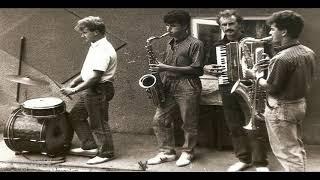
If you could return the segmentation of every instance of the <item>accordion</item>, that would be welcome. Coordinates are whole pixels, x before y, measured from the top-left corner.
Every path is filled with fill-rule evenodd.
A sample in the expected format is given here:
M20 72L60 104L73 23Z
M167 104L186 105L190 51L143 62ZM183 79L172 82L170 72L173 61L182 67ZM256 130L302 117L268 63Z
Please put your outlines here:
M218 77L218 81L219 85L233 83L240 79L244 79L244 75L245 69L251 69L257 61L263 58L262 55L264 52L263 44L256 42L250 42L242 43L245 38L238 42L230 42L225 45L221 45L216 47L217 64L222 67L222 74Z

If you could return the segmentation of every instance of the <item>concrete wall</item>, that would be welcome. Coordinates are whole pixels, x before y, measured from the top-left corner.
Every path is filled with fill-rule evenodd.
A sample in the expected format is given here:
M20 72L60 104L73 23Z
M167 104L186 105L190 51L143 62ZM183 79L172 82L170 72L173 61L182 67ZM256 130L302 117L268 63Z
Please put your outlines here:
M0 114L1 129L15 106L16 90L16 84L5 79L7 74L17 74L20 42L20 36L26 36L26 45L22 70L22 75L41 78L51 82L50 86L45 88L26 86L21 86L21 103L30 98L54 96L59 97L67 103L67 109L71 108L73 102L63 96L58 92L58 88L52 83L52 79L61 83L79 71L85 56L88 46L81 39L78 33L73 30L75 23L78 19L77 15L83 17L90 15L101 16L106 24L112 44L117 48L125 42L128 44L118 51L118 58L119 62L115 85L116 91L115 98L111 101L110 114L110 123L113 131L119 132L151 134L152 130L151 122L155 109L150 100L148 100L144 91L138 84L139 78L148 72L148 62L145 52L145 42L148 37L161 34L166 31L161 18L170 8L149 8L118 8L114 9L100 8L98 9L0 9L0 61L1 65L0 78L1 83L0 90L0 97L1 101ZM319 116L317 111L320 101L318 93L319 84L317 79L308 102L308 117L304 125L306 143L320 144L320 126L317 120ZM314 36L320 31L320 25L315 23L320 15L319 9L301 9L294 9L303 15L306 21L305 29L301 39L303 43L319 53L320 36ZM221 9L209 8L185 8L194 17L215 17ZM277 8L263 9L239 8L239 12L245 16L266 16L273 12L281 9ZM165 41L159 41L153 46L156 54L162 54Z

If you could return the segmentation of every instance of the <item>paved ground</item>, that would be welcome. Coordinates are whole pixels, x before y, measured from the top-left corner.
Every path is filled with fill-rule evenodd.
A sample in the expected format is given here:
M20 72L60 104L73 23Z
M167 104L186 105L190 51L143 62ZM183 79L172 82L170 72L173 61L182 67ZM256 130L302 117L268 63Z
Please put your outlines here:
M156 142L154 136L146 135L140 135L124 134L114 133L114 142L116 150L116 156L117 158L112 161L96 165L86 165L85 162L90 158L78 156L67 155L64 160L59 161L60 156L53 159L46 156L37 154L33 154L17 155L7 147L1 135L0 146L0 171L17 171L22 172L26 171L73 172L119 171L143 171L138 162L144 162L149 158L156 154ZM233 152L229 150L219 151L212 149L198 147L196 150L196 158L190 166L182 167L176 167L175 162L170 162L158 165L148 166L147 167L146 171L167 172L224 172L230 165L236 161ZM313 171L320 172L320 146L309 146L306 147L308 155L307 171ZM269 153L269 159L270 163L269 167L271 171L283 171L281 167L272 154L273 153ZM76 136L73 141L73 146L79 145ZM255 171L253 167L246 171Z

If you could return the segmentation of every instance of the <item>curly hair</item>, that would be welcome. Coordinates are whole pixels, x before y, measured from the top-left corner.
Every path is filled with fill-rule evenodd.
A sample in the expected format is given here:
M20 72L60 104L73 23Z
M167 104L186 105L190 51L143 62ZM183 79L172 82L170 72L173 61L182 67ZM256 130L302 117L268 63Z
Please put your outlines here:
M78 21L77 24L74 29L79 32L82 32L84 28L88 28L91 32L96 30L100 32L101 34L105 34L106 30L106 29L105 25L103 21L100 17L88 16Z
M235 16L236 18L236 22L237 20L238 24L241 24L243 20L243 17L241 16L240 15L236 10L232 9L228 9L226 10L220 11L217 17L217 20L216 20L219 25L220 25L220 21L221 17L228 17Z
M191 17L189 13L183 10L175 10L168 12L163 18L164 23L170 24L175 23L177 23L183 26L185 25L189 26L190 25Z
M298 38L302 31L304 26L304 21L303 17L299 14L293 11L289 10L285 10L283 11L279 11L274 13L268 18L267 23L269 25L275 24L276 27L280 30L287 30L288 36L292 38Z

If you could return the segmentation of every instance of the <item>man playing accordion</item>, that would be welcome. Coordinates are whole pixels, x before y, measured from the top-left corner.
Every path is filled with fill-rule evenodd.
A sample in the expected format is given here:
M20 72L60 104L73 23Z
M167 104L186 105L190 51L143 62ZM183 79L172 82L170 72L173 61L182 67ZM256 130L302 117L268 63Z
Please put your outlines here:
M233 79L226 80L226 74L229 73L225 67L218 65L218 59L220 55L217 52L219 48L224 46L231 42L238 42L245 37L241 27L243 18L234 10L224 10L218 14L217 22L225 35L222 40L219 41L214 44L211 51L211 57L207 66L205 65L204 69L207 73L218 76L219 80L219 89L221 93L225 119L228 128L231 134L232 143L235 154L239 161L228 168L228 171L241 171L251 166L255 166L257 171L270 171L267 167L268 163L267 158L267 134L264 121L256 121L257 130L248 132L242 127L246 125L244 112L242 110L237 98L234 94L231 94L231 90L235 82ZM233 59L224 59L228 63L232 63Z

